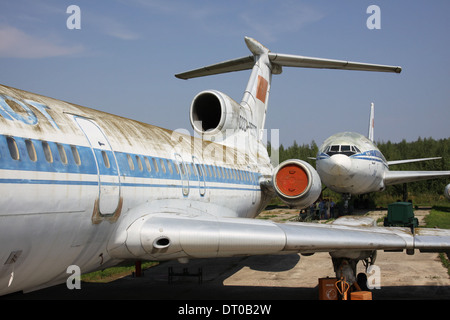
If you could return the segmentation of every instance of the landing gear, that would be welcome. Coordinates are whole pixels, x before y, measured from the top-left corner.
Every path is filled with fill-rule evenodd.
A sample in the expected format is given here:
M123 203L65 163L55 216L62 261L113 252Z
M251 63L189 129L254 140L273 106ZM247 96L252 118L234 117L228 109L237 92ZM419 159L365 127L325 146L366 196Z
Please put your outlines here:
M351 198L351 194L347 193L343 193L345 194L342 194L342 198L344 202L343 214L345 215L349 214L349 202Z
M332 257L332 260L335 273L341 288L342 289L344 288L344 283L346 286L346 291L342 290L338 289L341 295L341 299L347 299L348 295L352 292L359 291L369 291L367 281L367 277L366 273L360 273L357 276L357 265L359 261L363 261L365 267L365 271L367 272L370 266L374 264L376 257L376 251L368 253L360 253L361 257L357 257L356 259L350 258ZM363 254L365 257L364 259Z
M356 282L357 278L356 277L356 266L359 261L359 260L350 259L344 258L332 258L332 260L337 279L341 279L344 278L346 282L352 285Z

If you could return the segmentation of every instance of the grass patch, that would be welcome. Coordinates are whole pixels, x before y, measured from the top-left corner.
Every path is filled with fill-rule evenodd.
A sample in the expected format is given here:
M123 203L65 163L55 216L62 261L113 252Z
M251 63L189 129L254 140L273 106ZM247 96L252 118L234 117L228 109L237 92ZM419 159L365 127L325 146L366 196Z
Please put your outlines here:
M442 205L433 206L433 207L429 215L425 217L426 227L435 228L446 229L450 229L450 205L446 204ZM447 270L448 275L450 276L450 266L449 253L445 254L446 253L439 253L439 257L443 265Z
M450 262L448 254L443 253L439 253L439 256L442 263L445 268L447 268L448 275L450 276Z
M431 228L450 229L450 206L444 206L440 205L442 206L433 206L433 207L429 215L425 217L425 219L426 227Z
M81 275L81 280L87 282L107 283L123 277L131 275L135 270L135 266L134 262L126 262L117 266ZM142 270L149 268L158 264L158 262L142 262L141 266Z

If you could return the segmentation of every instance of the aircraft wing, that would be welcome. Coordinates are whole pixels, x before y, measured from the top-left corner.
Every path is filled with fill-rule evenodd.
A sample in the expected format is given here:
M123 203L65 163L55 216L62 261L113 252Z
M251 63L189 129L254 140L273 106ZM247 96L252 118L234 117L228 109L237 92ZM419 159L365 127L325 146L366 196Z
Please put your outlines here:
M412 159L400 160L388 161L387 164L390 165L394 165L407 163L418 162L424 161L435 160L441 159L441 157L431 157L433 158L428 158Z
M203 214L199 215L173 213L159 213L144 215L130 224L115 236L109 247L109 254L113 257L121 259L166 260L184 258L205 258L271 254L327 252L338 254L342 253L381 250L391 250L416 249L437 252L450 251L450 230L430 229L425 230L416 228L414 234L408 228L390 227L377 227L369 223L343 221L339 219L333 224L303 223L275 223L271 221L258 219L217 217Z
M419 181L437 178L446 177L450 177L450 171L387 171L384 178L384 183L386 186L391 185Z

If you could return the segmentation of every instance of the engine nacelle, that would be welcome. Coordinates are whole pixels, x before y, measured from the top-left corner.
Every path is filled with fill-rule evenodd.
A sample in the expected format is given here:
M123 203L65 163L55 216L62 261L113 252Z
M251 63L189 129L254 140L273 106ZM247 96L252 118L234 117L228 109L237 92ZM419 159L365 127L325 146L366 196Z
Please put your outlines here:
M193 128L199 135L215 135L219 133L224 132L228 129L238 129L239 125L239 121L240 105L224 93L214 90L208 90L201 92L195 96L191 104L190 113L190 120Z
M444 195L449 201L450 199L450 184L449 184L445 187L444 191Z
M276 168L273 174L272 180L274 188L279 198L285 203L292 207L299 208L306 208L317 200L321 193L321 180L316 170L308 163L304 161L295 159L291 159L283 162Z

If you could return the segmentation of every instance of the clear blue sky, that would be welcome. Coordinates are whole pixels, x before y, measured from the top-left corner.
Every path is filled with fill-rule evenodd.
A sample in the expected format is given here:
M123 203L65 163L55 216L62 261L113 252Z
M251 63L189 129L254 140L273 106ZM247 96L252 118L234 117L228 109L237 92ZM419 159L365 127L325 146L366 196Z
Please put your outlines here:
M380 141L414 141L419 137L448 138L450 113L450 37L450 0L419 1L393 0L300 1L288 0L269 1L265 0L213 1L116 0L108 1L15 0L2 2L0 14L0 83L171 129L185 128L191 131L188 112L192 98L203 89L217 89L240 101L251 72L247 71L185 81L174 78L174 74L213 63L250 54L244 42L244 36L250 36L260 41L273 52L403 66L401 75L368 72L285 68L282 74L273 77L266 128L280 130L280 142L289 147L295 139L299 144L315 142L320 145L329 135L343 131L367 132L370 102L375 102L375 140ZM65 10L73 3L81 8L81 30L69 30L65 24L70 15ZM381 8L381 30L367 29L366 22L370 15L365 10L373 3Z

